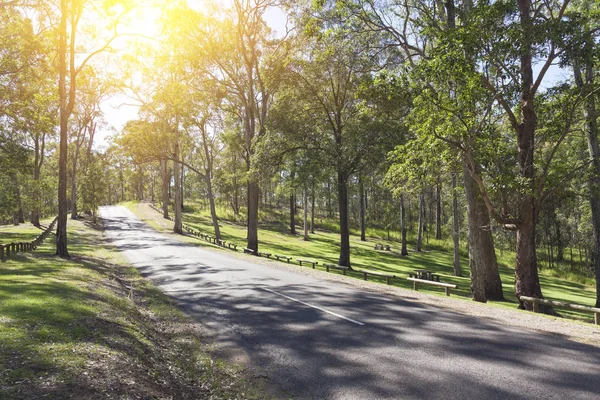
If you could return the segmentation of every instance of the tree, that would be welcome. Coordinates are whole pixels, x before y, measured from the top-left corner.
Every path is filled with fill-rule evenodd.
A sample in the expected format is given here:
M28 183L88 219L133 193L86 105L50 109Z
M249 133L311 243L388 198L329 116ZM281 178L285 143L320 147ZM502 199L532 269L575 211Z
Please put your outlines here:
M58 88L59 96L59 111L60 123L58 181L58 215L56 237L56 255L63 257L69 257L67 242L67 214L68 210L67 193L67 161L69 120L75 107L77 91L77 80L78 76L92 58L97 55L110 49L112 43L120 36L117 30L118 24L115 23L108 39L101 45L88 52L78 64L76 53L81 51L78 47L78 27L84 15L86 0L60 0L59 9L59 16L60 20L58 30L59 44L58 48L59 72ZM107 16L113 17L117 21L132 9L127 8L119 14L113 7L100 8L97 10L106 10ZM118 2L108 2L107 6L118 4ZM122 1L123 4L128 5L126 1Z
M255 146L265 134L269 106L276 88L276 81L267 77L276 75L287 50L285 38L276 40L269 38L269 29L263 17L270 6L276 6L276 2L269 0L254 0L248 1L234 0L232 8L219 13L216 7L212 8L213 13L206 15L188 9L182 11L181 16L189 28L186 37L193 45L193 52L206 66L205 72L219 82L230 104L229 111L239 118L244 133L245 157L248 171L252 170L252 158ZM258 230L259 186L251 173L247 176L247 210L248 248L258 252Z
M373 114L374 105L363 98L373 80L373 72L379 67L373 64L373 59L379 56L375 46L371 47L368 41L376 38L359 35L348 35L341 27L338 16L326 8L323 12L330 20L322 18L317 21L325 21L319 26L315 18L310 19L314 32L304 38L294 61L290 66L292 73L296 77L297 95L298 101L304 102L306 108L318 117L317 124L313 129L317 134L320 152L330 165L335 168L337 181L340 237L340 256L337 264L350 267L349 222L349 208L348 183L350 178L361 166L362 161L383 141L379 139L385 134L381 129L372 129Z
M600 10L597 3L584 0L577 3L576 8L568 17L581 30L576 34L578 39L567 53L569 57L566 62L572 62L575 83L581 92L583 99L583 107L584 129L590 161L588 174L589 198L591 213L593 241L591 258L596 279L596 307L600 307L600 149L598 139L599 132L598 125L598 113L596 103L598 97L597 93L598 89L597 67L600 62L598 42L598 29L592 28L598 25Z

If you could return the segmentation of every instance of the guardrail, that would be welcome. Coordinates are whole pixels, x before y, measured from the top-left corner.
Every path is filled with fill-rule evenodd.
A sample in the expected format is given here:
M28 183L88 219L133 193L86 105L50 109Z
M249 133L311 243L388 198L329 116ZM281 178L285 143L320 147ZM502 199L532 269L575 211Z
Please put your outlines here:
M594 320L596 325L600 325L600 308L593 307L577 304L572 304L563 302L537 298L525 296L520 296L520 301L532 303L533 312L539 312L539 304L547 305L555 307L567 308L580 311L585 311L594 313Z
M39 235L33 240L29 242L16 242L5 244L0 244L0 260L5 261L11 254L15 254L21 252L33 251L41 244L42 244L46 237L50 234L53 229L58 217L55 217L47 228Z

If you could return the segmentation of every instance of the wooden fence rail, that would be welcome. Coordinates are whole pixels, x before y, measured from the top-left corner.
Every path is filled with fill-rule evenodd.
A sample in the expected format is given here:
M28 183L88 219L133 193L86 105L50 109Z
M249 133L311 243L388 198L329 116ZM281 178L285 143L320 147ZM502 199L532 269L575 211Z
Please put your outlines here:
M585 311L589 312L594 313L595 324L598 325L600 324L600 308L598 308L577 304L572 304L563 302L537 298L525 296L520 296L520 300L524 302L531 302L532 304L533 312L539 312L539 304L554 306L553 307L567 308L580 311Z
M16 242L5 244L0 244L0 260L4 261L12 254L20 252L27 252L35 250L38 246L42 244L46 237L50 234L54 227L58 217L55 217L47 228L39 235L33 240L29 242Z

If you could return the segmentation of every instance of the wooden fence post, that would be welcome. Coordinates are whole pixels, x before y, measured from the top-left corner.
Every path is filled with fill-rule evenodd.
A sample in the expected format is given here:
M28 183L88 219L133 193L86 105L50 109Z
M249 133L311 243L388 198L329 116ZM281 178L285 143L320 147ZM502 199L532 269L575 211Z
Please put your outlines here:
M4 245L1 245L0 243L0 260L2 260L2 262L5 258L4 249Z

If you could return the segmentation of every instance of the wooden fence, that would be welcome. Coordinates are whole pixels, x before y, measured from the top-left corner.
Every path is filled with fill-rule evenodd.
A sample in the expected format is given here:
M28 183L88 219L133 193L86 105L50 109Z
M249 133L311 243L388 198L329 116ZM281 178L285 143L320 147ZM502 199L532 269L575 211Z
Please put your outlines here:
M567 308L575 310L589 312L594 313L594 321L596 325L600 325L600 308L598 308L577 304L571 304L563 302L537 298L525 296L520 296L520 300L524 302L531 302L532 304L533 312L539 312L539 304L555 307Z
M47 228L39 235L33 240L29 242L16 242L5 244L0 244L0 260L4 261L12 254L22 252L26 252L35 250L38 246L42 244L46 237L50 234L54 227L56 223L58 217L55 217Z

